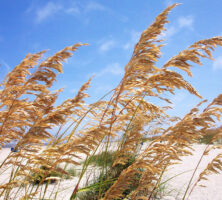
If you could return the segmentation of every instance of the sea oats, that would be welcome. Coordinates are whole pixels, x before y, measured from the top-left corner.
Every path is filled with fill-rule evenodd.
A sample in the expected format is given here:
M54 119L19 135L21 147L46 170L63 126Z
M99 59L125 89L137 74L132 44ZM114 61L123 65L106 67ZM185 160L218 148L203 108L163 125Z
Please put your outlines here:
M78 180L72 183L73 189L71 199L75 199L80 192L90 192L90 199L153 199L160 184L163 173L171 166L180 161L182 156L192 155L193 151L192 145L201 140L205 135L211 134L210 144L219 140L222 136L221 127L217 127L222 115L222 94L218 95L213 101L203 108L207 101L203 100L194 107L182 118L168 116L167 111L172 103L167 94L175 94L176 89L183 89L196 96L202 98L195 89L178 71L175 67L184 71L192 77L191 68L193 64L202 64L201 58L213 59L212 52L217 46L222 46L222 40L220 36L198 41L170 59L161 68L157 63L161 55L162 40L159 40L161 33L165 30L164 26L167 22L167 16L171 10L179 4L173 4L160 13L152 24L142 33L138 42L135 47L131 58L125 67L125 72L122 79L118 85L96 102L88 104L84 100L88 97L87 90L90 85L92 78L83 84L75 96L64 101L59 105L55 106L55 102L63 89L52 92L51 87L55 82L58 74L63 73L63 64L80 46L87 45L80 43L67 47L42 61L41 58L45 51L34 54L28 54L21 63L14 68L6 77L1 85L0 96L0 148L11 142L15 141L16 145L9 155L0 165L0 169L7 167L12 167L9 180L0 186L0 196L8 200L11 196L15 199L20 189L25 191L21 199L28 199L35 198L44 199L50 182L55 181L62 184L64 177L69 175L65 168L69 165L81 167ZM184 195L184 199L189 189L191 193L199 183L212 173L221 173L222 153L214 157L192 186L191 183L198 166L204 156L208 155L212 148L207 145L191 178ZM98 175L98 183L87 186L91 177L87 177L86 188L83 187L82 181L87 175L88 169L91 164L91 159L97 156L98 152L103 156L102 163L98 170L95 166L94 169L102 173ZM142 147L143 141L147 136L152 137L152 141L146 146ZM112 165L108 164L108 150L113 152ZM54 128L59 128L54 136L50 131ZM118 139L118 145L114 148L111 143ZM58 191L54 188L52 194L60 191L58 186ZM43 196L41 190L45 187ZM35 187L32 183L36 183Z

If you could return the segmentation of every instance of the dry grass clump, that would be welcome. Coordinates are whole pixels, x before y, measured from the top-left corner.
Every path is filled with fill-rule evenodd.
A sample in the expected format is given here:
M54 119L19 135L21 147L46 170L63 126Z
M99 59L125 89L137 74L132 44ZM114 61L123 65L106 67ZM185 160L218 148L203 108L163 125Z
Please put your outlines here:
M22 199L30 199L35 197L42 199L46 196L49 182L53 179L50 175L55 172L61 174L59 185L67 173L67 165L81 165L81 171L77 183L73 185L73 192L69 199L75 199L81 192L86 190L92 194L91 199L153 199L160 184L163 172L170 166L180 161L180 157L192 154L192 144L198 142L202 136L212 131L212 127L216 127L222 115L222 93L201 111L200 106L206 103L205 99L181 119L174 118L166 114L166 110L170 108L170 100L163 96L168 93L174 94L176 89L184 89L197 97L201 97L191 84L187 82L181 74L169 68L174 67L178 68L192 76L190 69L193 64L202 64L200 58L212 59L212 51L218 46L222 46L222 36L198 41L169 60L161 67L157 68L156 63L161 56L162 40L158 39L167 22L167 14L178 4L173 4L156 17L155 21L142 34L134 49L133 54L129 62L125 67L125 73L119 85L105 95L111 97L108 101L103 98L93 104L87 105L84 100L88 96L86 91L90 84L91 79L84 84L74 98L65 100L60 106L53 106L61 90L51 92L50 88L56 79L58 73L62 73L62 64L78 48L86 44L77 44L67 47L45 60L40 61L45 51L34 54L28 54L23 61L8 74L1 85L0 98L0 149L15 140L17 152L11 152L0 166L1 171L10 165L12 168L9 180L0 186L0 196L4 199L17 198L22 185L25 191ZM81 184L89 167L99 149L103 154L104 159L100 163L100 169L97 183L92 186L89 182L84 188ZM193 191L194 187L211 173L219 173L221 169L221 153L210 162L192 187L191 183L196 171L194 171L183 198ZM159 137L155 137L143 151L139 148L146 135L153 136L160 135ZM111 161L109 157L109 149L115 139L120 136L119 142ZM214 133L209 142L209 144L221 138L221 127L214 129ZM35 187L29 183L35 181L32 174L41 174L41 178ZM150 102L155 98L166 103L165 106L160 106L156 103ZM211 146L207 145L198 165L204 156L211 150ZM58 132L54 135L49 132L54 127L58 127ZM87 119L84 128L78 129L83 120ZM59 189L54 188L53 194L55 199ZM68 128L62 132L62 128L68 123ZM133 156L134 160L129 165L129 160ZM109 182L109 187L104 188L104 184ZM119 172L113 174L113 169ZM170 127L165 127L168 122Z

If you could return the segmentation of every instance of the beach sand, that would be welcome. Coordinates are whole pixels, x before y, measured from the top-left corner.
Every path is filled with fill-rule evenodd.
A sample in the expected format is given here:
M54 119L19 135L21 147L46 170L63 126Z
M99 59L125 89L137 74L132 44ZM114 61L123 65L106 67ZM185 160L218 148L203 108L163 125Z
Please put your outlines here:
M181 163L172 166L165 172L163 177L163 181L170 179L167 183L163 185L165 189L162 191L163 195L161 198L163 200L178 200L182 199L182 197L194 170L203 152L206 145L194 145L193 147L195 150L192 156L182 157ZM206 186L206 187L197 186L190 195L189 200L222 200L222 174L213 174L208 176L209 181L200 182ZM45 199L54 199L50 195L52 191L59 187L59 192L57 196L57 200L67 200L69 199L76 184L78 180L78 177L71 178L73 179L64 180L59 183L49 184L47 192ZM201 163L193 180L195 182L200 172L207 166L208 162L212 160L218 153L222 153L222 149L214 149L208 154L210 155L205 156ZM98 174L98 170L93 170L89 167L81 182L80 187L83 187L85 183L93 180ZM5 171L0 171L0 185L8 180L10 175L11 169L10 167ZM0 151L0 164L10 152L10 148L5 148ZM11 195L11 200L18 199L24 195L24 187L19 193L16 198ZM110 149L111 150L116 149L116 144L114 142ZM80 171L82 166L76 166L76 171ZM147 144L143 144L142 150L145 149ZM16 188L12 190L14 192L19 188ZM43 184L43 188L44 186L47 184ZM39 192L40 195L40 189Z

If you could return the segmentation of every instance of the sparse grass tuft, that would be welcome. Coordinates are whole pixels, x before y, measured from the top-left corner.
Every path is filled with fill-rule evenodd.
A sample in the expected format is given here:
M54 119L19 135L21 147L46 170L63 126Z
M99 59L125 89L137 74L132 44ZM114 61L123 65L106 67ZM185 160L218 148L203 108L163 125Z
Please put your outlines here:
M70 168L67 170L68 176L64 177L67 179L77 176L77 173L75 168Z
M100 192L102 197L104 197L105 193L113 184L116 181L123 170L128 168L135 160L135 156L131 156L126 164L122 165L119 164L113 167L111 167L112 162L113 164L115 152L109 152L108 157L109 169L104 175L100 170L100 175L96 178L93 181L93 183L86 187L81 189L77 195L80 200L94 200L99 199L100 194ZM133 190L137 187L139 183L139 179L140 175L138 173L134 178L134 182L131 184L129 189L124 191L124 195L126 196ZM95 161L94 163L98 164L98 166L103 166L105 160L101 160L99 163ZM102 158L103 157L99 157L105 153L103 152L96 157Z
M99 154L93 155L88 158L89 162L89 164L95 164L97 166L101 167L105 165L107 165L109 167L111 166L114 160L115 152L100 152Z

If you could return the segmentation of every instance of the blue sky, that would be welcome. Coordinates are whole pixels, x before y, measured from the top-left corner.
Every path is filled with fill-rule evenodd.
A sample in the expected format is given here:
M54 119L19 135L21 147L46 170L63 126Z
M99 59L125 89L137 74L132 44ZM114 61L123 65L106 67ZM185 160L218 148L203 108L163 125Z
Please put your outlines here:
M82 84L87 81L91 75L96 74L92 82L89 92L91 97L86 101L90 103L97 100L108 91L116 86L121 79L124 72L124 67L130 58L134 45L137 41L141 32L149 26L157 15L168 5L177 2L183 4L173 9L169 16L170 23L165 27L168 29L162 36L167 44L163 49L163 56L157 66L160 66L172 56L190 45L195 41L215 36L222 35L222 14L221 10L222 4L220 0L215 1L211 4L209 0L180 0L176 1L170 0L105 0L101 1L81 0L9 0L5 1L1 0L0 5L0 59L1 69L0 80L24 58L27 53L34 53L46 49L51 49L45 56L48 56L65 47L78 42L89 43L90 46L81 47L75 54L64 66L64 74L59 75L58 82L54 85L53 89L64 87L64 91L59 98L57 103L74 96ZM213 55L216 60L212 61L203 60L204 66L194 66L192 71L194 76L190 79L183 73L203 97L211 100L221 92L222 84L222 48L218 48ZM172 99L174 108L173 114L181 116L187 112L194 105L199 102L198 98L191 95L183 90L179 90Z

